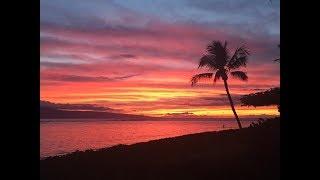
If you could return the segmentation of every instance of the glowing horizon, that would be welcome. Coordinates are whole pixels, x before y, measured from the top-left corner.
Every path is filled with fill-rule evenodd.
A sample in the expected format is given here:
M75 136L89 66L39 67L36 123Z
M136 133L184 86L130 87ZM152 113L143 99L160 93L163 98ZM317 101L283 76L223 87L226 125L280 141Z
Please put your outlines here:
M227 98L223 83L202 82L195 87L190 87L190 77L204 70L197 70L198 61L205 51L206 45L212 40L228 41L231 51L243 43L247 45L251 52L247 68L243 69L248 73L249 81L245 83L230 77L228 81L231 94L236 104L236 110L240 116L269 115L280 115L276 106L260 107L242 107L239 103L239 96L267 89L280 85L279 64L271 61L279 56L279 50L277 46L280 42L279 33L279 5L277 1L273 2L273 6L256 1L251 1L245 6L236 0L232 5L220 0L215 2L219 9L212 5L211 1L202 1L197 3L187 0L179 0L174 3L159 1L150 2L146 1L130 2L119 0L105 2L101 1L57 1L41 1L40 61L41 65L40 74L40 99L56 103L87 104L95 104L117 110L122 113L156 116L165 116L169 114L186 114L192 116L214 116L225 117L233 115ZM226 9L238 9L236 16Z

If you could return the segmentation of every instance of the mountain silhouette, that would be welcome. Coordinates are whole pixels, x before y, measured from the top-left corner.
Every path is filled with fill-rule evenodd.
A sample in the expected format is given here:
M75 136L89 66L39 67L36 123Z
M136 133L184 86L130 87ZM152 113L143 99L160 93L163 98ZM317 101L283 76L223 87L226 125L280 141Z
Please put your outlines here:
M92 110L87 110L83 109L79 110L65 109L60 109L60 107L78 107L81 105L63 104L57 104L46 101L40 101L40 119L91 119L89 118L96 119L102 119L123 120L149 120L154 118L150 117L141 115L137 115L120 113L104 111Z

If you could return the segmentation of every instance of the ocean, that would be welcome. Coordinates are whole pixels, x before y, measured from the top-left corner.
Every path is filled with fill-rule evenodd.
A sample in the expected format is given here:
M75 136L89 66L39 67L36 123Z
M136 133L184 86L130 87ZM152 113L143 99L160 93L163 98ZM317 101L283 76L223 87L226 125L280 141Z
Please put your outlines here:
M74 120L70 121L50 120L40 121L40 158L51 156L60 155L80 150L81 151L89 149L96 149L114 146L120 144L132 144L140 142L144 142L152 140L183 135L203 132L214 131L237 128L237 122L233 119L229 119L225 120L212 120L164 121L109 121L87 120ZM248 127L253 120L241 121L244 127Z

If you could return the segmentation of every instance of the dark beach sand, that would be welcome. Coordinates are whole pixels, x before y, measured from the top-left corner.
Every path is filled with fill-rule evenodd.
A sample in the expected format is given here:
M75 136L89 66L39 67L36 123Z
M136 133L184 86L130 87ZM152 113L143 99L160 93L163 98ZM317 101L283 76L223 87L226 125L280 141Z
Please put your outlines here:
M280 179L280 123L279 119L272 119L258 127L245 128L241 130L228 130L217 132L211 132L187 135L173 138L169 138L131 145L120 145L109 148L93 151L77 152L62 156L48 158L44 160L40 160L40 175L42 180L55 180L64 179L81 180L85 179L89 180L100 179L113 180L134 179L141 180L146 179L154 180L161 179L165 180L172 179L192 179L196 180L207 179L214 179L221 180L225 179L248 180L254 179L259 180L267 179L272 180Z

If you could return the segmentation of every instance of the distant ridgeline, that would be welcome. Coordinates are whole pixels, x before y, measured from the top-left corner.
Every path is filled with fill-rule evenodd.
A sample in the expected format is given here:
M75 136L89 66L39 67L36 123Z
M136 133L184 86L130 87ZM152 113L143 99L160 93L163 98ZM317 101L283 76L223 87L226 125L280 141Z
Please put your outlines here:
M241 97L240 100L242 104L240 105L245 106L253 106L255 107L260 106L264 106L277 105L279 113L280 111L280 87L275 87L277 88L272 88L268 90L260 92L248 94Z
M132 120L141 120L152 119L152 117L151 117L140 115L127 114L114 112L110 112L110 109L102 107L83 104L65 104L53 103L46 101L41 101L40 99L40 119L85 119L89 118L98 119L111 119Z

